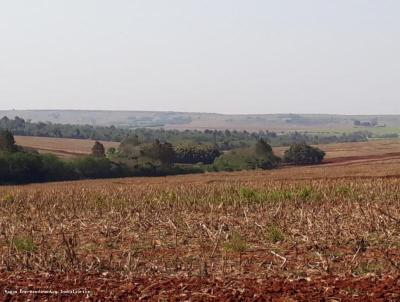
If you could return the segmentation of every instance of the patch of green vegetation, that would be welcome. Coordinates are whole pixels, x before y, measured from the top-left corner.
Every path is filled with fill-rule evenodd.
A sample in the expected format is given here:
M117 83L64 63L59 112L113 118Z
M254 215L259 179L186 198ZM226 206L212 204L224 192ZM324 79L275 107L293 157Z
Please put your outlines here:
M260 192L250 188L246 187L242 187L239 191L239 196L243 199L250 201L261 203L273 203L283 201L291 200L295 197L294 196L293 192L284 190L271 190L273 191Z
M273 169L278 167L280 163L280 158L274 155L271 146L261 140L254 147L250 148L239 148L225 153L216 159L213 165L215 171L238 171L242 170L263 169Z
M17 251L20 252L24 252L31 253L35 251L36 251L37 247L34 242L32 238L26 237L17 237L12 240L12 244Z
M298 196L303 200L307 200L311 199L312 195L313 195L313 191L311 187L306 187L302 188L298 193Z
M260 194L256 191L250 188L245 187L241 187L239 193L240 197L241 197L247 200L259 200L260 198Z
M3 196L2 200L4 201L2 202L9 203L13 203L15 200L15 196L11 193L7 193L7 194Z
M296 143L291 145L289 149L285 151L283 159L286 163L298 165L311 164L317 164L321 163L326 153L318 148L310 146L305 143Z
M279 201L292 200L294 196L293 192L289 191L281 190L278 190L274 191L269 191L265 193L265 199L269 201L275 202Z
M275 225L272 225L268 227L267 232L267 239L271 242L275 244L276 243L284 241L284 235L282 231L279 227Z
M296 195L303 201L319 201L322 199L322 195L321 192L315 190L311 187L309 186L305 186L298 190Z
M339 186L335 189L335 193L338 195L343 197L348 196L352 193L352 189L350 187L344 186Z
M238 253L242 253L246 251L248 246L245 240L239 233L235 232L233 232L230 237L228 241L224 243L224 249L227 251Z

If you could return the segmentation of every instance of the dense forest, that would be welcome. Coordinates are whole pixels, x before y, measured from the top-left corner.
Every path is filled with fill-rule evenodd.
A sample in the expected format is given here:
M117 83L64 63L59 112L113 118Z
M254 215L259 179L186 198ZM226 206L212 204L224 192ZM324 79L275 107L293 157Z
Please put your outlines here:
M0 129L9 129L14 135L67 138L86 139L121 142L128 137L138 137L141 142L150 143L156 140L167 142L175 145L182 144L211 144L216 146L220 151L224 151L239 148L251 147L260 139L266 140L272 146L288 146L295 143L322 144L344 142L356 142L365 141L373 134L367 131L362 131L351 133L344 133L339 135L325 134L318 135L314 134L297 132L278 133L269 131L268 130L256 132L229 130L187 130L183 131L148 128L136 128L132 129L120 127L108 126L75 125L69 124L57 124L40 122L36 123L30 122L18 117L11 119L4 117L0 119Z

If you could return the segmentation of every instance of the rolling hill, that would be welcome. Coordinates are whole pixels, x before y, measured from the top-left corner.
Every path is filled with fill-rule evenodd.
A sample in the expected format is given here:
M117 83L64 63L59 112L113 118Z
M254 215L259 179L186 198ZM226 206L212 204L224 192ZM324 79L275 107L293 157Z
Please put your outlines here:
M66 124L80 124L99 125L135 128L140 127L148 127L172 129L230 129L254 131L262 130L281 131L341 132L365 130L382 133L400 133L400 115L374 115L368 116L346 115L312 114L276 114L230 115L211 113L167 112L145 111L107 111L63 110L4 110L0 112L0 117L6 116L10 118L17 116L35 122L46 122ZM364 125L373 122L377 124L373 127ZM360 121L362 125L354 126L354 121Z

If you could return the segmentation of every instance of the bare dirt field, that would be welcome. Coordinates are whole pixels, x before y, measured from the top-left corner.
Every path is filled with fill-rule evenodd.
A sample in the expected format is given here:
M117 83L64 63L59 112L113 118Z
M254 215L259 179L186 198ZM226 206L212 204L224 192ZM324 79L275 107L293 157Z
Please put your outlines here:
M0 187L0 297L5 301L48 300L80 301L84 300L99 301L369 301L400 301L400 158L397 154L398 141L357 145L328 146L336 156L329 157L324 165L301 167L286 167L278 170L173 176L169 177L96 180ZM70 290L66 293L12 293L21 290Z
M326 159L337 158L341 158L373 156L377 155L382 156L393 153L400 154L400 140L396 139L392 140L372 140L367 142L345 143L327 144L315 145L326 152ZM274 152L278 155L282 155L287 148L285 147L278 147L274 148Z
M21 146L35 149L42 153L51 153L61 157L67 157L87 155L90 154L93 145L95 141L91 140L61 138L34 137L28 136L15 136L16 143ZM106 149L113 147L118 147L119 143L111 142L100 142L103 143Z

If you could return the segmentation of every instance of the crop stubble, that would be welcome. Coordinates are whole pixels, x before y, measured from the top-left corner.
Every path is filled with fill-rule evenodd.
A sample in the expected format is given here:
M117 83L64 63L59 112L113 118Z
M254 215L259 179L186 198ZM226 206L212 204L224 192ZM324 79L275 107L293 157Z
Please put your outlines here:
M86 285L93 284L96 275L100 285L110 276L120 280L117 286L108 288L114 293L132 294L136 299L150 292L146 299L163 296L176 298L185 293L184 286L168 295L170 284L186 282L200 292L207 292L197 300L217 298L223 291L221 285L229 282L245 289L243 296L255 283L247 280L258 280L261 289L274 280L282 282L282 295L292 296L304 301L318 294L316 279L331 285L346 280L372 280L372 284L390 278L391 288L377 293L394 300L399 298L397 278L400 268L400 194L399 161L392 160L329 168L330 175L324 167L290 168L272 172L244 172L156 178L103 180L4 187L0 188L0 268L2 277L0 283L3 287L10 284L11 277L23 271L34 276L50 273L60 277L74 275ZM341 292L342 299L367 296L368 290ZM314 290L304 293L287 289L294 284L306 288L314 286ZM153 291L135 284L147 284L151 287L153 281L157 290ZM241 297L240 292L230 291L231 297ZM106 296L105 288L97 290ZM263 293L254 289L254 295ZM217 292L206 291L215 288Z

